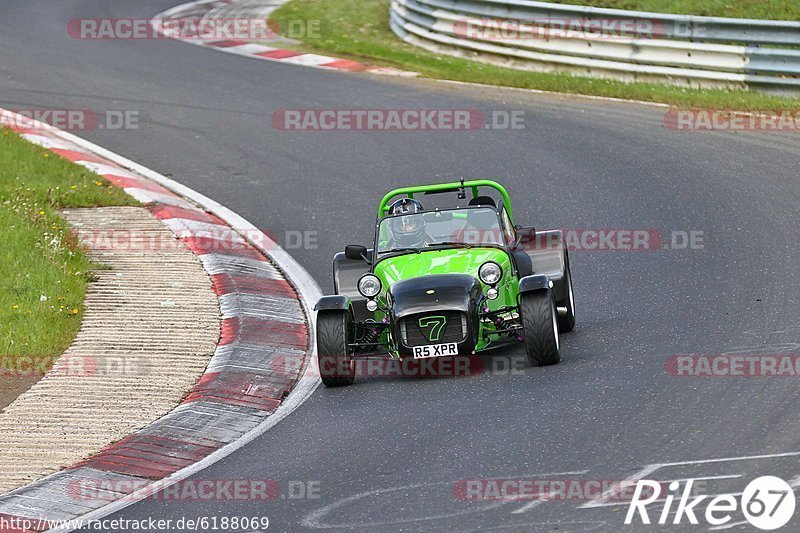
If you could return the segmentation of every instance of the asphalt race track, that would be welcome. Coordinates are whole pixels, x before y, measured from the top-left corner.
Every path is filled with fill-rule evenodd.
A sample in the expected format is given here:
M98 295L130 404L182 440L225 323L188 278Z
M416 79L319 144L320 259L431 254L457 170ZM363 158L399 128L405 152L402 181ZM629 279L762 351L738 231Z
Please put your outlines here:
M546 227L656 230L668 239L673 231L702 231L704 248L639 251L573 251L571 255L579 319L575 332L563 336L561 366L450 379L367 378L346 389L320 389L286 420L241 450L197 475L198 479L268 479L318 484L321 498L262 501L147 500L126 508L117 517L136 519L217 516L268 516L271 530L292 531L313 528L360 531L615 531L621 529L627 505L585 506L588 501L476 502L454 498L454 483L465 479L514 478L621 480L655 464L654 479L708 478L706 493L740 492L749 480L767 474L798 481L800 461L796 455L742 459L800 452L800 397L797 378L719 378L673 377L663 364L673 354L800 354L799 142L796 134L679 132L665 128L661 108L317 70L238 57L172 41L79 41L66 34L67 21L77 18L148 18L176 4L176 0L4 0L0 6L0 106L12 109L45 108L138 111L139 130L95 130L76 133L181 182L222 203L284 242L286 233L311 232L317 243L290 251L329 293L331 256L349 243L369 244L378 200L391 187L463 177L498 177L511 191L517 223ZM290 132L273 129L270 115L279 109L524 109L526 129L460 132ZM498 353L500 357L522 357L522 349Z

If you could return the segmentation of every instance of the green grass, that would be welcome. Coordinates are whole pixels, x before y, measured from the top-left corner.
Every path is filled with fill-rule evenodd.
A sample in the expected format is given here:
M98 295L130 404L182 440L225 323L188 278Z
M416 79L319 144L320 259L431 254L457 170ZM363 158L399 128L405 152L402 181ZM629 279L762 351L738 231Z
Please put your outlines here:
M800 3L796 0L560 0L553 3L559 3L619 9L668 13L742 18L785 20L800 20ZM548 3L554 0L540 0Z
M26 141L8 129L0 128L0 384L3 372L13 370L13 361L22 356L31 357L38 361L53 362L71 342L79 328L82 315L82 304L93 266L86 258L58 212L59 208L117 205L136 205L135 201L123 192L84 168L62 159Z
M630 83L553 73L541 73L511 69L444 55L435 54L405 43L396 37L389 28L389 0L294 0L273 13L271 17L282 28L289 28L291 20L322 21L319 35L305 40L298 48L305 51L327 52L333 55L416 71L427 77L576 94L583 94L666 103L678 106L733 110L764 111L800 110L800 99L776 96L741 90L699 90L654 83ZM745 0L728 0L732 3L746 4Z

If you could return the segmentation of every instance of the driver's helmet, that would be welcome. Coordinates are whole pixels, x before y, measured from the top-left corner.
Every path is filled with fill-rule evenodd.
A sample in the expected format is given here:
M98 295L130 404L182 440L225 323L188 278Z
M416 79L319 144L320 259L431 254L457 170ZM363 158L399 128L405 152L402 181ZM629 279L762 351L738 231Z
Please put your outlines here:
M412 247L421 245L425 237L425 224L422 216L402 216L405 215L415 215L423 210L422 204L416 200L409 198L404 198L394 202L390 208L390 215L396 216L391 220L393 236L396 245L403 247Z

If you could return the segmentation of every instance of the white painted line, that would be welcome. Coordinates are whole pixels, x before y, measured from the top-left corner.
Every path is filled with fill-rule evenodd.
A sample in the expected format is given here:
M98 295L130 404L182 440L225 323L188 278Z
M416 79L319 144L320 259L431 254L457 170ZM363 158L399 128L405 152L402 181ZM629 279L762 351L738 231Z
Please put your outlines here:
M529 474L522 477L528 478L545 477L551 477L573 475L579 475L584 474L589 472L588 468L587 470L583 470L563 472L541 473L533 474Z
M74 162L87 168L93 172L102 176L107 175L112 175L136 179L136 175L121 168L91 161L78 160Z
M252 55L260 53L268 52L276 50L277 48L265 46L260 44L250 43L246 44L230 47L226 48L227 51L233 52L245 55Z
M367 531L373 530L379 526L393 525L397 526L401 524L406 528L412 523L433 520L446 519L478 513L497 508L508 503L507 501L497 501L484 506L473 506L453 512L446 512L429 516L421 515L409 518L361 523L329 524L323 523L322 519L331 512L370 496L375 496L393 492L408 491L424 487L443 485L451 483L449 480L441 482L427 482L417 483L396 487L378 489L362 492L336 501L313 511L305 516L300 523L300 529L333 529L339 531L349 529L363 528Z
M728 475L712 476L702 477L684 478L680 478L668 480L660 480L659 482L662 484L668 484L676 481L680 483L684 483L690 481L710 480L729 479L741 478L743 475L738 474L736 475Z
M215 366L209 365L209 371L220 371L223 369L232 369L250 372L263 372L265 368L259 367L253 367L240 365L226 364Z
M743 475L723 475L721 476L714 476L691 478L683 478L668 480L660 480L659 483L665 485L676 481L680 483L684 483L690 480L694 481L707 480L732 479L741 478ZM622 505L629 505L630 500L610 502L595 505L594 507L612 507ZM665 499L657 499L652 503L658 503L666 501Z
M623 489L628 486L662 468L676 466L682 466L700 464L708 464L748 460L768 459L797 456L800 455L800 452L788 452L786 453L731 457L667 463L657 463L649 465L629 478L621 482L620 489ZM609 506L605 503L612 495L616 494L616 490L612 489L597 498L579 507L580 508L591 508Z
M718 526L711 527L707 530L712 531L728 529L738 526L750 524L749 523L746 519L745 521L735 522Z
M533 509L544 503L547 499L542 499L538 500L534 500L526 504L522 507L518 509L511 512L511 514L521 514Z
M627 506L630 504L630 500L620 500L618 501L614 501L602 503L597 503L588 508L601 508L606 507ZM586 506L582 506L579 508L587 508ZM659 501L665 501L663 500L657 500L652 503Z
M606 491L596 498L580 506L581 509L600 507L608 501L607 500L626 488L636 483L640 480L651 474L660 468L660 465L655 464L653 465L649 465L643 468L638 472L622 481L618 487L610 489Z
M48 136L37 134L32 134L26 133L20 136L31 142L45 148L51 149L74 150L76 147L69 143L62 142L58 140Z
M282 59L281 62L307 66L317 66L331 63L337 61L337 58L312 54L304 54L302 55Z
M624 501L612 502L608 502L603 504L599 504L593 507L611 507L623 505L628 506L631 502L629 499ZM743 493L719 493L717 494L703 494L703 496L707 497L706 504L710 502L714 497L727 495L734 496L740 495ZM659 498L661 499L654 500L647 505L662 503L666 502L666 498ZM676 510L674 510L669 513L671 514L675 514Z
M659 467L682 466L696 464L709 464L723 462L727 462L747 460L769 459L776 458L798 456L800 455L800 451L796 452L789 452L785 453L760 455L719 458L703 460L687 461L668 463L660 463L656 465Z
M402 77L418 77L420 73L409 71L407 71L389 67L380 67L376 68L371 68L362 72L370 74L383 75L387 76Z
M139 201L146 204L149 203L158 203L178 207L191 209L193 206L181 197L133 187L123 189L125 192Z

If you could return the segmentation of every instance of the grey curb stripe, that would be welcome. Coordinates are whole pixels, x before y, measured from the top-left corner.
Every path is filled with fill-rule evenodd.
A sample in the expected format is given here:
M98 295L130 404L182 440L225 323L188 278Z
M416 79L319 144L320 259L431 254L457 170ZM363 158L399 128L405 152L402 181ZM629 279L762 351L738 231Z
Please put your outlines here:
M268 263L244 257L240 257L232 255L214 254L206 254L199 257L206 271L211 275L218 274L241 274L258 276L267 279L283 279L282 275L275 267Z
M220 296L219 301L222 312L224 318L241 317L250 317L268 319L300 324L305 322L305 317L299 304L296 300L280 297L233 293Z
M265 372L274 371L276 362L280 368L288 366L300 367L305 355L304 352L283 347L273 347L251 346L235 344L218 347L208 367L208 371L219 371L226 368L241 370L257 370ZM277 359L283 356L283 360Z

